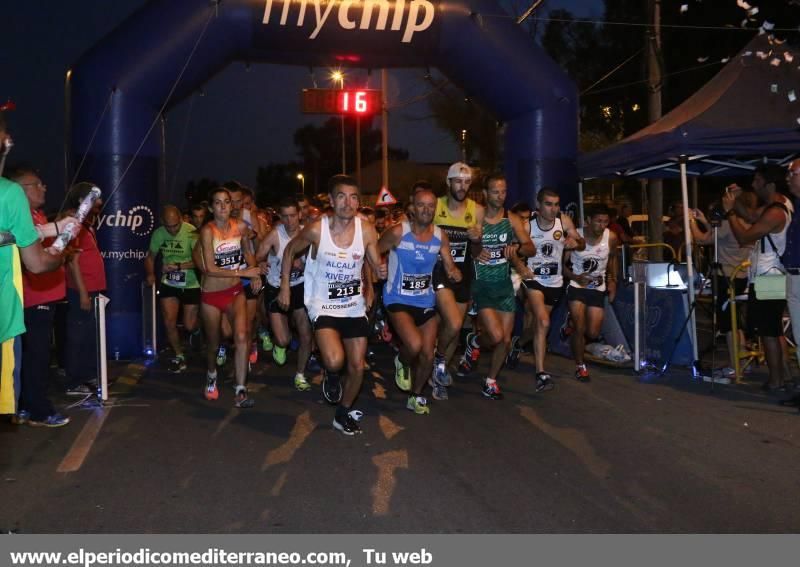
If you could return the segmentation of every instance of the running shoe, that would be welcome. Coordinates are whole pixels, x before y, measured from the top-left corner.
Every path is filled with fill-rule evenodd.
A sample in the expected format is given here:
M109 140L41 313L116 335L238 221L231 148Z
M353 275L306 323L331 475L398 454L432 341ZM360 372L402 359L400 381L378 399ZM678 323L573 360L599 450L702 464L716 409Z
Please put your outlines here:
M224 344L220 344L217 351L216 362L217 366L224 366L227 360L227 350Z
M338 375L334 378L330 378L327 371L323 371L322 391L324 399L329 403L335 405L341 401L343 392L342 389L340 377Z
M249 355L249 359L248 359L251 364L256 364L258 359L258 347L257 345L254 341L251 345L251 347Z
M217 377L215 376L213 377L207 376L207 382L204 393L205 399L210 400L217 400L219 396L219 392L217 386Z
M273 344L270 335L267 331L263 330L259 332L259 338L261 342L261 348L266 352L270 352L273 348Z
M500 390L496 382L489 383L488 381L485 381L482 389L482 393L486 398L494 400L502 400L504 396Z
M319 373L322 369L320 364L317 358L314 354L311 354L306 365L306 369L305 370L312 374Z
M432 388L432 396L434 400L440 401L444 401L448 400L448 388L432 379L427 382Z
M425 415L430 413L430 409L425 398L421 396L412 395L408 397L407 406L406 404L407 409L413 412L418 415Z
M473 366L478 362L480 355L480 346L475 346L477 343L477 333L471 332L466 335L466 346L464 354L464 357L470 361Z
M447 370L446 358L437 356L434 361L433 376L433 381L438 384L445 387L452 385L452 377Z
M339 431L346 435L351 436L362 433L359 423L363 416L363 412L356 410L352 410L346 414L344 418L340 420L338 416L333 418L333 428Z
M457 376L462 377L468 376L473 370L473 366L470 360L466 356L462 356L459 362L456 372Z
M286 362L287 358L287 350L285 347L281 347L277 345L274 345L272 351L272 357L275 364L279 366L283 366Z
M18 410L15 414L11 416L11 423L15 425L23 425L30 420L30 412L26 410Z
M536 376L536 382L535 391L538 393L544 392L552 390L555 386L551 376L545 372L539 372Z
M55 413L42 420L37 420L29 419L27 423L31 426L36 427L40 427L55 428L65 426L70 422L70 418L57 413Z
M294 378L294 386L297 390L302 392L310 390L312 386L308 382L303 374L297 373Z
M513 369L517 367L519 362L520 357L523 351L519 343L520 336L513 336L512 339L510 349L507 355L505 363L506 367L510 369Z
M590 382L591 380L588 369L585 364L580 364L576 366L575 377L579 382Z
M237 408L246 409L254 407L254 401L247 396L247 390L244 386L236 389L234 400L234 406Z
M179 373L184 371L187 369L187 365L183 356L177 356L171 359L169 364L168 371L171 373Z
M400 390L406 392L410 391L412 386L411 381L411 373L409 368L401 363L399 359L399 355L396 355L394 359L395 371L395 380L397 385Z

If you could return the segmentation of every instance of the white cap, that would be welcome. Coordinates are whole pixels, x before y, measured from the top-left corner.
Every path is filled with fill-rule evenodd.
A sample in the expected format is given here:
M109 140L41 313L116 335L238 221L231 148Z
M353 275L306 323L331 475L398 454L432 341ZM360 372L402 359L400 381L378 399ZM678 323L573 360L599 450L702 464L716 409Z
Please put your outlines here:
M472 176L472 172L470 167L466 164L462 162L457 162L450 166L448 171L447 178L450 179L454 178L467 179L471 180Z

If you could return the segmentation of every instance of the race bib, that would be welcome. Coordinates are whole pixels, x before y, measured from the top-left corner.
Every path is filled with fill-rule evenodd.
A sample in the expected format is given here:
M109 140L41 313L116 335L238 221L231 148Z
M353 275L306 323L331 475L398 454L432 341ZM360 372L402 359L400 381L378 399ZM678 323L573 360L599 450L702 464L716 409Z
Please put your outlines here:
M176 287L186 287L186 270L175 270L177 271L169 272L165 273L166 283L171 286Z
M485 246L484 249L490 254L490 258L484 263L490 265L497 265L502 264L507 262L507 259L505 257L505 245L492 245L490 246Z
M403 274L401 285L401 294L411 296L423 295L430 286L431 280L431 275Z
M535 276L545 278L553 276L558 275L559 267L558 263L544 263L537 266L533 269L533 273Z
M360 294L361 290L361 280L355 280L348 282L344 282L328 283L328 300L336 300L349 298Z
M468 242L451 242L450 247L452 259L457 263L462 263L465 261Z
M304 270L296 269L293 268L290 273L290 284L291 282L295 282L297 281L304 276Z
M237 270L242 261L241 252L227 252L225 253L217 253L215 256L215 263L218 268L229 270Z

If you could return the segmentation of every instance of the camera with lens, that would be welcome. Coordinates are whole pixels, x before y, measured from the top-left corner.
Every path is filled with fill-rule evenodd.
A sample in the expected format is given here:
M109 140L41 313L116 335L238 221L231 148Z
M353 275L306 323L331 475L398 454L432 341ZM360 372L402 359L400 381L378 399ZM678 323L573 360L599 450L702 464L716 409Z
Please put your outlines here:
M725 210L720 206L716 206L712 208L708 217L710 223L712 227L719 227L726 216Z

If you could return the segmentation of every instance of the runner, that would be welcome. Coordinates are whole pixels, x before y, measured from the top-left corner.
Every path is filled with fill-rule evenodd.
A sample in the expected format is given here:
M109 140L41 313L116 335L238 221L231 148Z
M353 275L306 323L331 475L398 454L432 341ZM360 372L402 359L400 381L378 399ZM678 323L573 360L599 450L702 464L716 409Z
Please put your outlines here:
M441 227L446 234L450 244L451 255L462 274L461 282L453 283L449 281L440 262L435 269L433 282L436 293L437 309L442 317L435 354L433 382L433 399L444 400L448 399L447 387L453 382L448 367L454 355L471 296L470 288L473 274L472 258L481 252L481 228L485 209L467 196L472 179L471 169L466 164L457 162L448 169L448 194L438 199L434 220L434 224Z
M225 185L231 195L231 218L242 221L246 227L243 241L243 247L246 251L254 256L261 239L266 236L267 230L257 215L251 213L253 207L252 190L235 181L229 181ZM258 347L255 340L258 329L257 321L259 300L259 294L264 285L256 289L250 285L250 280L246 278L242 280L246 301L247 319L249 342L249 353L248 360L251 365L256 363L258 359ZM269 334L261 334L262 347L263 351L270 351L273 345ZM219 356L218 350L218 358L224 361L226 355ZM224 345L220 345L220 351L224 349Z
M519 216L507 212L504 207L507 190L505 177L494 173L487 178L484 193L486 204L481 241L482 251L474 263L475 277L472 287L473 305L477 312L477 319L480 332L467 334L465 360L471 360L471 351L480 347L492 350L490 370L483 384L483 394L486 398L497 400L503 397L496 381L510 348L516 305L514 289L510 274L510 257L518 253L524 256L534 256L535 248Z
M566 252L564 266L564 273L570 280L567 292L570 314L574 328L571 339L573 355L576 363L575 378L581 382L590 382L590 376L584 361L584 352L587 341L594 342L600 337L605 311L605 296L608 295L609 302L613 302L616 296L617 250L619 243L618 236L609 229L610 215L608 208L604 205L596 205L589 208L586 213L587 223L585 228L576 230L585 239L586 247L581 251L575 250Z
M334 213L308 225L285 247L281 270L281 286L277 304L284 309L290 308L292 259L301 251L311 246L311 251L306 261L304 276L305 284L304 297L324 365L323 394L330 403L339 403L333 423L334 428L347 435L353 435L361 431L359 424L363 412L351 409L361 389L369 328L366 312L373 300L371 282L362 280L365 254L377 275L385 277L386 268L381 264L377 248L377 235L373 226L358 217L359 191L356 179L343 175L335 175L327 182ZM345 386L343 391L339 374L345 366L345 357L347 361Z
M430 380L439 321L435 307L435 295L432 285L433 270L439 258L450 281L460 282L461 274L452 259L447 238L442 229L432 225L437 199L431 189L423 189L416 192L413 197L414 216L412 220L388 228L381 236L378 247L381 254L389 253L388 279L383 292L383 300L396 335L401 337L400 352L395 358L395 379L401 390L410 392L406 407L417 414L426 414L430 412L426 399L422 394L426 382Z
M264 302L269 315L269 321L274 340L272 352L273 360L280 367L286 363L286 353L292 337L289 325L290 314L298 335L299 344L294 387L300 391L308 391L311 387L304 374L311 350L311 329L304 303L304 283L305 250L293 258L290 274L290 304L288 310L281 309L276 301L280 290L281 274L281 264L286 246L302 229L299 216L300 207L291 196L281 202L278 208L281 222L275 230L271 231L260 245L256 256L259 261L267 260L269 268Z
M528 270L524 271L523 278L528 304L532 310L534 318L534 351L536 362L536 392L548 391L554 387L551 375L545 371L544 365L551 312L563 292L563 250L583 250L586 242L576 231L570 216L560 214L560 197L554 190L544 187L537 194L537 209L531 220L531 237L536 248L536 254L528 259ZM525 343L524 337L520 342Z
M183 324L186 333L194 333L198 325L198 315L200 299L200 285L195 272L192 251L198 236L196 229L192 224L182 222L179 208L167 204L162 211L162 225L152 233L148 254L145 260L146 277L148 285L155 285L155 258L160 253L162 260L162 276L158 289L159 302L168 339L175 355L170 362L169 371L175 373L181 372L187 369L182 343L177 326L177 320L180 307L183 306Z
M247 395L246 379L249 336L245 300L241 278L249 278L254 290L259 291L261 287L260 272L253 257L243 245L247 229L243 222L230 218L231 208L231 198L228 190L221 188L211 192L211 211L214 217L212 221L203 226L200 236L203 263L201 267L203 272L201 295L201 309L207 341L207 382L205 392L206 399L215 400L218 396L216 360L222 314L226 314L232 325L235 343L235 407L250 408L255 404Z
M519 359L524 350L524 346L520 341L521 335L526 326L530 326L531 312L525 305L525 298L520 271L525 269L526 263L517 253L510 258L511 266L511 278L517 306L515 314L514 327L510 349L506 359L506 368L513 369L518 365ZM519 202L510 208L509 212L518 216L522 223L525 233L530 235L530 223L532 210L526 202Z

